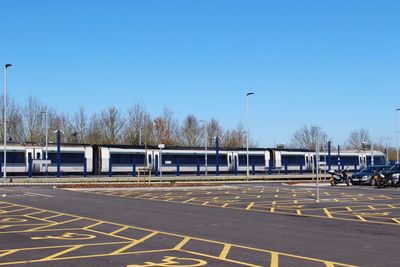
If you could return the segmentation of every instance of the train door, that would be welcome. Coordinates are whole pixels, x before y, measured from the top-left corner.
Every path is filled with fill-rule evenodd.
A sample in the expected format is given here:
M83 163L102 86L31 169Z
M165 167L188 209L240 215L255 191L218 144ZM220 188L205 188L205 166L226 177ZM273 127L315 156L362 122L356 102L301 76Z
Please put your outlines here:
M273 166L271 167L279 169L282 167L282 156L280 151L274 151L274 159Z
M153 156L152 161L153 159L152 167L152 171L155 173L159 173L160 167L160 156L159 151L155 151L153 152Z
M233 156L232 157L232 153L228 153L227 155L228 159L227 158L228 162L227 161L228 165L228 171L232 172L234 167L233 168L234 164L232 160Z
M26 172L30 171L29 170L29 166L31 159L33 162L34 156L34 152L35 154L34 148L30 147L28 149L27 147L25 151L26 165Z
M231 160L232 159L230 171L233 172L235 172L235 170L238 170L239 162L238 153L236 152L234 152L231 154L232 156Z

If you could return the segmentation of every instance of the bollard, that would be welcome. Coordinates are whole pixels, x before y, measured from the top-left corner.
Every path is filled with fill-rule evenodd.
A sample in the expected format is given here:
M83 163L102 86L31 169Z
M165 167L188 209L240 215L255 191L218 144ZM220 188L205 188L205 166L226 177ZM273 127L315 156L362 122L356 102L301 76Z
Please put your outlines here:
M252 165L252 175L255 175L255 164L253 160Z
M180 163L178 158L177 163L177 169L176 176L180 176Z
M109 177L112 177L112 161L111 156L110 154L109 163L109 174L108 172Z
M200 176L200 163L198 159L197 162L197 176Z
M237 157L235 157L234 164L234 175L237 176L238 172L238 163L237 165L238 161L237 163Z
M87 175L87 160L88 159L84 158L83 171L83 177L85 177L86 179Z
M133 162L132 173L132 177L136 177L136 159L134 159Z

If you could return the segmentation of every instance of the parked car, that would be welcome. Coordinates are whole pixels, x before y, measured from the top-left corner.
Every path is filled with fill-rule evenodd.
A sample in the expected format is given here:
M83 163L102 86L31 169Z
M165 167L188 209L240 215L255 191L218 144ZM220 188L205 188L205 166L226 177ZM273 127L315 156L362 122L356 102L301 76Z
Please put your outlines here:
M362 170L353 174L350 178L351 183L354 185L358 185L362 184L367 185L372 185L372 186L376 185L376 181L374 177L377 172L386 172L391 167L388 165L373 165L362 169Z

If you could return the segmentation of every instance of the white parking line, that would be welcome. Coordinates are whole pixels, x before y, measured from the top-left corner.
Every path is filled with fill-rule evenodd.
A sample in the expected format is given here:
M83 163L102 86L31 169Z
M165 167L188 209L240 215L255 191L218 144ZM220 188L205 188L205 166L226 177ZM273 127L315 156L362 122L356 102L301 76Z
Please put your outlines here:
M31 192L24 192L25 194L29 195L33 196L31 195L35 196L39 196L50 197L54 197L54 196L42 194Z

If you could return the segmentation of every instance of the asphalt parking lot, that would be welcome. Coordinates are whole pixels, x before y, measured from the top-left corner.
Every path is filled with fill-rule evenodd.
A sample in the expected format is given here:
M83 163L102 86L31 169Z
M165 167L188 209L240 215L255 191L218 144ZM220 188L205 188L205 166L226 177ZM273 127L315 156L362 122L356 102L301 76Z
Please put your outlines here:
M379 190L371 187L321 187L320 202L315 201L316 193L315 188L283 185L247 184L226 186L195 188L145 189L83 189L77 190L55 189L48 187L0 187L0 241L0 265L44 266L268 266L397 266L400 259L398 251L400 236L400 189Z

